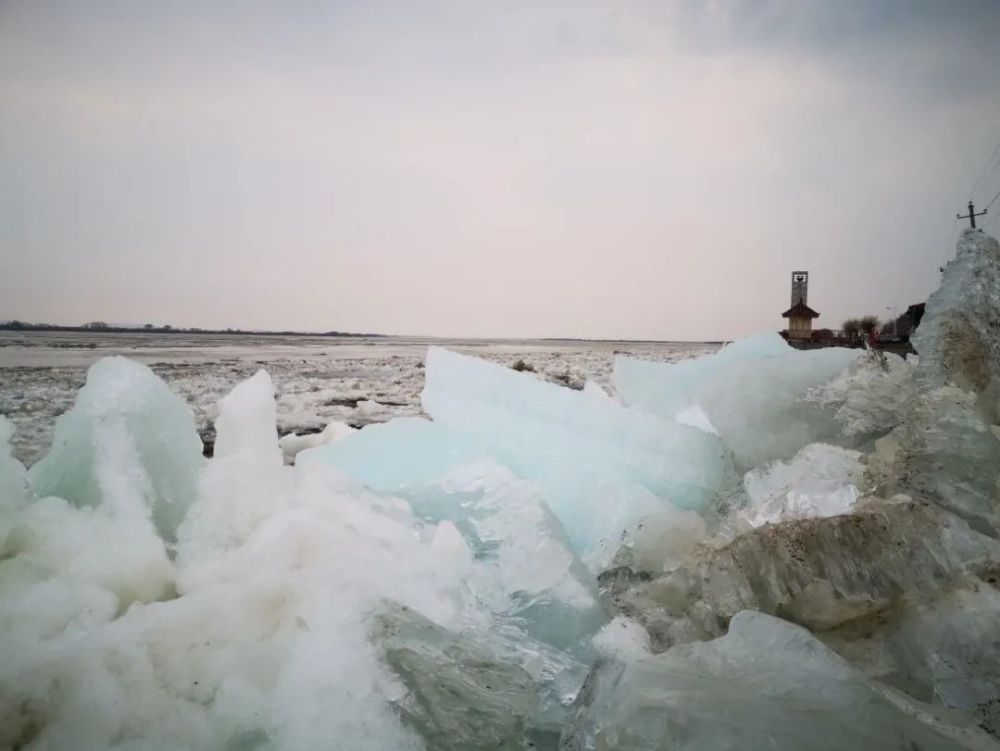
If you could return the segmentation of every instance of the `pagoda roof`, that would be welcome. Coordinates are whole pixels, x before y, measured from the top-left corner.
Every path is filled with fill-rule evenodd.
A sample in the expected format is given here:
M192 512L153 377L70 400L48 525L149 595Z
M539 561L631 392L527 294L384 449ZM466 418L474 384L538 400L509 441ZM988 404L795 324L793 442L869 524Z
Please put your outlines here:
M805 303L800 300L797 304L793 306L782 314L782 317L787 318L818 318L820 314L809 307Z

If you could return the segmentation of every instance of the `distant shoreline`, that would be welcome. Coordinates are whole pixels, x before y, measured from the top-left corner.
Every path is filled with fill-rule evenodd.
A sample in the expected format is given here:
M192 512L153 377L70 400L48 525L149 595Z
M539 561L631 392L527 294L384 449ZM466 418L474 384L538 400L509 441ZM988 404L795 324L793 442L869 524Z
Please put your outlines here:
M0 323L0 331L69 333L74 332L91 334L123 333L181 335L199 334L244 336L277 336L376 338L383 338L389 336L383 334L343 332L336 331L316 332L256 330L230 329L178 328L170 326L162 327L93 326L95 325L73 326L50 324L28 324L15 321Z
M314 332L287 330L259 330L156 327L134 327L110 325L103 327L91 325L75 326L52 324L33 324L16 321L0 322L0 331L23 333L38 333L125 334L197 335L281 337L313 337L378 339L412 339L434 341L532 342L602 342L634 344L704 344L721 346L733 340L674 340L568 337L470 337L342 332L338 331Z

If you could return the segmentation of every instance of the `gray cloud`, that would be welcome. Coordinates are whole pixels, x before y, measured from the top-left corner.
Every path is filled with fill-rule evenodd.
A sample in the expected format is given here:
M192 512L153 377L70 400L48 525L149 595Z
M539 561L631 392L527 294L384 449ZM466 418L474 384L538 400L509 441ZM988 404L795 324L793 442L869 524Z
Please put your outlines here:
M7 3L0 8L0 316L45 320L151 320L181 325L327 328L432 334L718 338L778 327L790 269L809 268L821 324L836 326L844 316L920 300L932 288L955 226L952 218L1000 134L1000 100L988 79L1000 56L988 32L998 30L994 4L861 3L530 3L495 5L460 3ZM1000 172L984 189L1000 189Z

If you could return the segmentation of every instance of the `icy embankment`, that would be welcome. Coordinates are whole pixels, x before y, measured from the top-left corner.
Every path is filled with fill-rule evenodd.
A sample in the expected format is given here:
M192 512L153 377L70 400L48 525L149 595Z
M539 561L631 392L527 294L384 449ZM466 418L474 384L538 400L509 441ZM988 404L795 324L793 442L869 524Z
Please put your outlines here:
M655 657L641 657L635 666L600 667L593 670L565 738L564 748L711 748L727 746L782 748L997 748L1000 735L1000 654L994 632L1000 609L1000 388L1000 245L982 232L966 231L959 242L957 258L945 269L941 287L930 299L915 344L921 357L916 368L894 358L863 356L827 381L802 390L799 404L753 425L794 424L803 412L815 408L827 413L800 435L838 445L801 447L793 459L756 467L745 474L742 487L726 499L732 510L715 531L681 554L669 535L638 535L619 551L613 567L600 574L601 597L610 611L646 628ZM758 456L788 459L784 439L763 434ZM771 615L809 628L816 640L761 615L748 622L747 609ZM705 695L734 723L703 713ZM739 457L741 449L722 425L721 438ZM827 654L815 640L832 648L855 669ZM899 710L885 714L875 692ZM718 428L711 403L705 409ZM656 406L646 393L634 396ZM918 739L931 728L938 736ZM927 726L917 729L906 716Z
M967 232L920 329L920 366L846 350L796 351L774 336L751 338L696 361L667 365L618 359L614 396L591 385L573 391L500 366L438 349L428 351L423 405L428 416L278 443L273 383L263 371L239 385L219 403L214 458L202 460L190 409L145 367L119 358L96 363L72 410L61 418L50 454L27 471L4 450L12 430L0 420L0 748L45 749L495 749L998 748L1000 696L998 499L1000 388L1000 250L991 238Z

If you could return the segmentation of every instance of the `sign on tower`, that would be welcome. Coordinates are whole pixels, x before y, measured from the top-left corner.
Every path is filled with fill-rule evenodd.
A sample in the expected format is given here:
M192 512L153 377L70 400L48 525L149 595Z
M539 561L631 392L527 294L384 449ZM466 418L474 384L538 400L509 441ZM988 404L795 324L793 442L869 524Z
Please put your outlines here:
M791 277L791 305L794 306L799 303L807 304L808 288L808 281L809 271L793 271Z

